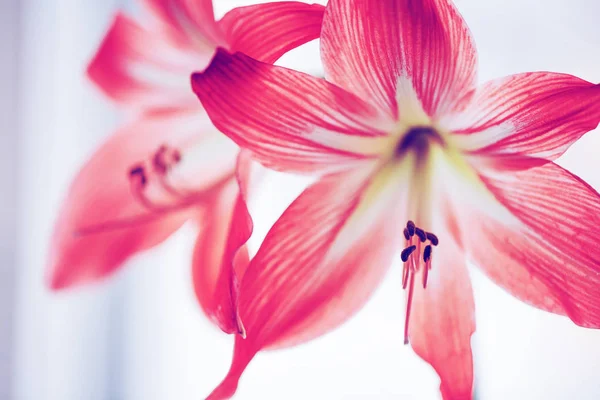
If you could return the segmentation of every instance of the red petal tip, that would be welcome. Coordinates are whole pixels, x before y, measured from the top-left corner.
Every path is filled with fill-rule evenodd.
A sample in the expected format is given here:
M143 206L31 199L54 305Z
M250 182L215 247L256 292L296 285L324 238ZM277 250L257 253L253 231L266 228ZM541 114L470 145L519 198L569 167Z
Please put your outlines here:
M232 365L226 376L223 380L209 395L205 400L221 400L230 399L236 393L240 378L247 366L254 356L254 352L247 353L243 352L235 353ZM236 346L237 344L240 339L236 339Z
M209 394L206 400L222 400L231 398L236 392L240 378L244 371L255 355L258 350L255 343L244 340L239 336L235 338L235 344L233 358L231 366L227 374L220 384Z
M79 283L72 275L68 273L68 269L62 268L55 265L51 265L46 276L45 283L48 289L54 292L65 290L72 288Z
M228 399L232 397L235 393L237 389L238 382L239 376L235 379L225 379L205 400L219 400Z
M47 284L48 288L52 291L57 291L65 289L70 286L69 285L66 279L65 279L60 275L56 274L51 276L51 277L47 279Z

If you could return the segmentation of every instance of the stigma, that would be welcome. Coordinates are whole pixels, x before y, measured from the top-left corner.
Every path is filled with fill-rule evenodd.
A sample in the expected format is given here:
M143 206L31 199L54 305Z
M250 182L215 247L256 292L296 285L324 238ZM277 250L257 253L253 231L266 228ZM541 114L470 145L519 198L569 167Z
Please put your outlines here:
M439 244L439 240L437 236L431 232L427 232L419 227L416 226L414 222L409 220L403 232L405 240L405 247L401 253L401 259L403 263L402 282L403 289L407 290L406 311L404 333L404 344L409 344L408 335L411 308L416 274L421 273L421 282L423 289L426 289L429 271L431 270L433 248Z

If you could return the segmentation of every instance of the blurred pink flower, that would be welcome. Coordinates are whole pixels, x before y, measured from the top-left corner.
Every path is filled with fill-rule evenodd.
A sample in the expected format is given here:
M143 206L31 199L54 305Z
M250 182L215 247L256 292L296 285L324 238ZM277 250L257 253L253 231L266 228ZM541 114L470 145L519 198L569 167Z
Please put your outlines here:
M418 355L431 364L441 378L441 391L445 399L470 399L474 380L470 339L475 329L473 296L465 261L472 260L494 281L516 297L544 310L567 316L580 326L600 327L600 195L586 183L553 162L571 144L600 123L600 86L566 74L539 72L514 75L476 86L477 54L467 25L449 0L329 0L325 13L321 38L321 55L329 82L290 70L265 64L244 55L219 51L208 70L193 75L193 87L216 127L266 165L282 171L318 173L322 177L295 200L270 231L241 281L238 313L247 331L247 339L237 337L232 366L226 378L209 398L218 399L232 396L244 369L258 351L301 343L319 336L340 325L361 308L378 285L400 249L405 266L402 285L408 290L404 337Z
M49 261L50 284L53 289L61 289L107 277L133 254L159 244L188 220L197 221L200 227L193 256L193 278L196 294L205 313L226 332L244 332L235 317L236 277L247 266L248 256L244 245L251 232L252 222L246 208L245 197L250 177L249 158L241 153L236 169L237 146L213 126L190 89L190 72L208 67L218 47L242 52L270 64L288 51L319 36L324 7L296 2L279 2L236 8L216 23L211 0L141 0L152 18L147 24L141 25L122 13L118 13L87 71L90 79L110 98L128 111L133 118L114 133L92 156L75 177L61 209L52 239Z

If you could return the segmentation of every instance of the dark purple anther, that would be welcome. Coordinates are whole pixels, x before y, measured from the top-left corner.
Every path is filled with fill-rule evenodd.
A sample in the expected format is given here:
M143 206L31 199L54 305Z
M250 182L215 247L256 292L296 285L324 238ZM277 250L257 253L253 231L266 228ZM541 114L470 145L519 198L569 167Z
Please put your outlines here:
M413 221L409 220L406 227L408 231L410 236L412 237L415 233L415 229L416 227Z
M415 251L416 247L415 245L411 245L403 250L401 253L401 258L403 262L405 262L407 261L409 256Z
M415 233L419 238L421 242L425 242L427 238L425 231L420 228L416 227L418 228L415 228Z
M424 250L423 257L424 262L428 262L429 261L431 257L432 249L431 245L427 245Z
M140 165L139 165L132 167L129 172L130 179L131 178L135 176L139 177L139 181L143 187L147 182L147 180L145 172L144 167Z
M438 237L434 234L430 232L427 232L426 234L427 238L431 243L433 246L437 246L439 243Z

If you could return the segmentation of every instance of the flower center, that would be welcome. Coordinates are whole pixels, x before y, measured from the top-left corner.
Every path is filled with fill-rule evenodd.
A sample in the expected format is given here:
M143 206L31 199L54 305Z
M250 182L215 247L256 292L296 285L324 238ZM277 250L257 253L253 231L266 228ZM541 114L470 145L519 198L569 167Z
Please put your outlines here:
M415 151L419 157L425 155L432 141L439 144L445 148L445 143L440 134L431 126L413 126L404 134L396 146L395 151L395 157L401 157L411 150Z
M413 293L414 289L415 275L420 272L422 273L422 280L423 290L427 287L428 272L431 268L432 256L432 246L437 246L439 241L436 235L417 227L413 221L409 220L404 231L405 243L405 247L401 254L401 259L403 263L402 284L404 290L408 289L407 296L404 335L404 344L408 344L408 332ZM429 244L425 243L429 240Z

